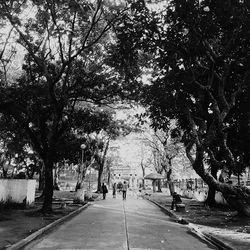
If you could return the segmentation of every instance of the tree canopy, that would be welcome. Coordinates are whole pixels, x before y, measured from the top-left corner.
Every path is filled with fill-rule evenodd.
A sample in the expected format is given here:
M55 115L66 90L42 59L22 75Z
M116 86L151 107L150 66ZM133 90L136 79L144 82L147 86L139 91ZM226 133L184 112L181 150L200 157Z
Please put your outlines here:
M229 203L234 206L242 213L249 214L249 208L238 200L246 200L239 190L244 190L244 194L250 194L249 190L242 187L238 189L217 181L216 176L218 169L226 169L239 174L249 162L248 154L242 146L249 144L249 137L242 139L243 133L249 135L249 117L246 103L249 103L249 60L250 50L249 35L250 7L248 1L223 1L173 0L161 11L157 12L148 8L144 1L138 1L134 4L130 14L126 15L117 32L124 30L127 38L125 42L120 38L117 48L122 54L123 48L127 43L131 42L129 53L133 63L142 64L137 55L145 54L147 59L144 68L153 67L152 82L144 86L143 91L142 101L148 108L154 127L163 129L168 127L170 119L176 119L180 128L184 131L183 141L185 142L186 152L195 170L207 183L211 187L223 192ZM213 173L206 168L205 161L211 166ZM244 116L248 125L241 121ZM232 200L232 194L237 198ZM237 148L239 140L241 146ZM125 68L130 69L125 63Z
M25 132L33 148L43 160L45 167L44 211L51 211L51 206L53 191L53 180L52 170L60 140L63 140L63 136L69 135L73 123L83 123L87 132L95 130L99 125L106 126L101 121L101 114L80 106L89 102L94 106L113 103L119 99L123 90L122 78L115 74L104 62L108 47L113 39L112 27L122 14L124 7L108 2L99 0L95 1L68 0L62 1L56 1L48 0L44 1L30 0L25 1L15 0L0 2L1 26L8 31L9 36L1 36L3 47L1 55L1 62L5 63L13 46L14 52L22 52L18 57L14 57L8 62L21 65L22 70L16 73L1 69L0 100L0 112L7 116L12 117L15 121ZM98 121L95 126L89 119Z

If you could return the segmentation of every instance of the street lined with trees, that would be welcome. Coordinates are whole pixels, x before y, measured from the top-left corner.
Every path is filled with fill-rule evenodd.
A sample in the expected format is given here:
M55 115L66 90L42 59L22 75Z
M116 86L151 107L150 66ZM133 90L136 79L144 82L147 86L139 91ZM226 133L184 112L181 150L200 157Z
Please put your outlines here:
M185 152L194 170L209 186L207 205L215 205L215 191L222 192L229 205L242 214L250 216L250 191L247 187L232 185L226 181L232 174L240 176L249 165L250 127L250 101L249 78L250 38L249 34L250 6L247 1L170 0L162 9L155 10L149 1L138 0L114 2L98 0L94 1L70 0L61 1L47 0L8 0L0 3L1 54L0 89L0 139L3 150L1 161L16 158L16 162L20 161L32 152L37 160L38 171L44 175L44 201L42 211L51 213L53 192L53 171L55 164L66 159L73 163L79 164L79 187L85 176L85 172L90 165L99 171L98 188L99 192L110 141L120 136L124 136L137 129L133 126L114 120L114 110L125 101L137 103L145 107L146 113L139 117L142 123L145 117L149 117L151 126L157 131L150 147L155 147L155 161L158 161L159 171L166 170L171 184L171 165L180 148L185 148ZM227 174L228 178L218 178L219 171ZM28 175L32 176L33 172L27 165ZM83 143L86 147L82 156L81 147ZM145 163L142 159L140 167L145 168ZM88 137L91 133L97 136L94 138ZM18 71L13 65L20 66ZM143 80L146 74L148 81ZM176 125L172 128L173 120Z
M104 56L112 35L110 31L115 22L122 14L124 8L101 1L30 1L9 0L0 3L1 27L9 30L8 36L2 36L3 42L1 53L1 61L5 63L12 48L24 51L21 63L22 71L16 76L6 70L1 70L2 75L0 88L0 104L1 118L13 119L25 133L33 149L43 161L45 178L43 211L51 211L53 191L53 176L52 172L56 157L57 148L61 138L65 137L66 133L73 133L75 117L78 117L76 126L86 126L86 132L93 132L105 127L101 120L98 121L99 114L95 114L88 106L81 107L80 103L86 102L98 106L116 101L122 89L120 82L104 64ZM90 118L87 122L79 117Z

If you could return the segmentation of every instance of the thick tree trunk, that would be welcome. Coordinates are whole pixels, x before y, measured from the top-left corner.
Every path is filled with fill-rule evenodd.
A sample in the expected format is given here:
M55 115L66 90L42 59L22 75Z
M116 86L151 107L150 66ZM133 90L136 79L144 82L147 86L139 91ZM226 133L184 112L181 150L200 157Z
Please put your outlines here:
M98 172L98 181L97 192L102 192L102 186L101 188L102 184L102 178L103 170L103 166L101 167L100 165L100 168Z
M79 189L83 188L83 183L85 179L87 169L87 165L88 166L86 162L82 163L84 164L79 164L78 171L78 176L76 185L75 190L76 192Z
M213 185L209 185L208 195L206 200L205 203L207 205L213 207L217 206L216 205L215 197L216 191L215 187ZM212 166L211 169L211 174L217 181L217 174L218 170L217 167Z
M109 138L105 146L105 147L101 160L99 167L98 176L98 181L97 192L101 192L102 190L101 186L102 184L102 177L105 163L106 159L106 156L108 151L109 145L109 141L110 143Z
M205 170L203 163L203 158L204 152L198 148L197 147L196 157L195 161L191 164L196 172L204 181L208 186L212 186L216 191L220 191L221 192L228 203L230 207L238 211L239 214L250 217L250 189L244 186L234 186L230 184L224 183L222 183L215 179L209 172Z
M42 210L44 213L48 213L52 212L52 207L53 189L53 162L50 156L45 160L44 164L45 170L45 179L44 196L44 200Z
M205 205L207 205L211 207L215 207L216 206L215 195L216 191L214 187L210 185L209 187L208 194L207 199L206 197Z
M39 185L38 189L39 191L43 191L44 190L45 182L45 175L44 171L45 167L44 168L44 163L43 163L39 173Z

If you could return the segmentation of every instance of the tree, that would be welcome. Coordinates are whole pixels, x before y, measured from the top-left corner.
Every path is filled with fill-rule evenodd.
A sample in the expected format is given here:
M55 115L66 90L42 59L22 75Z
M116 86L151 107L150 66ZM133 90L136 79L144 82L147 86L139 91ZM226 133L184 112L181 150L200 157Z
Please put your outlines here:
M165 131L161 130L157 130L149 137L151 138L146 138L148 142L148 144L151 148L156 162L154 165L158 167L157 168L156 171L161 174L162 174L163 170L166 174L167 179L171 195L174 191L173 179L172 176L173 170L177 171L179 170L173 169L173 159L178 156L183 158L182 153L183 146L180 141L180 135L176 135L176 128L173 122L172 121L172 125L170 126L168 132L166 129ZM160 179L158 182L158 189L160 192Z
M103 175L104 170L107 170L104 168L109 166L105 163L107 162L107 158L108 152L110 145L110 141L115 139L120 136L125 136L131 132L134 128L132 127L123 120L115 120L111 122L110 122L109 126L107 126L105 130L101 131L102 132L96 135L96 139L99 143L97 144L100 145L97 150L95 156L96 164L96 168L98 171L98 179L97 192L101 192L102 177ZM105 112L108 112L107 108Z
M53 182L52 170L54 165L59 140L70 128L73 114L80 109L79 101L84 101L99 105L112 102L119 95L122 85L117 83L116 79L104 64L105 46L110 42L111 35L110 31L120 12L120 8L100 0L90 2L77 0L54 1L50 0L44 1L29 0L31 1L9 0L0 3L1 22L13 28L12 43L16 42L18 49L25 48L24 60L20 63L23 69L21 77L17 76L11 78L7 76L1 81L0 90L0 112L13 118L23 129L27 135L33 148L44 162L44 169L45 179L43 212L52 212ZM34 13L25 19L27 12Z
M144 159L144 150L142 146L141 151L142 151L141 154L142 152L141 156L141 160L140 164L142 172L142 189L145 190L145 181L144 177L146 176L146 171L147 167L149 170L152 164L152 160L150 158Z
M248 1L219 1L173 0L161 13L151 12L141 0L133 5L133 17L127 17L121 26L128 38L134 35L133 44L128 52L134 60L139 53L149 53L154 55L154 59L149 60L147 64L154 66L153 80L151 85L145 86L143 101L147 106L155 128L168 128L170 119L176 119L180 128L184 131L183 141L185 141L186 153L195 171L208 184L210 189L221 191L229 204L240 213L250 216L249 189L220 182L216 177L217 171L224 168L239 173L243 172L242 161L248 162L246 150L242 148L237 151L231 132L240 128L239 118L246 113L241 114L239 109L244 101L249 103L249 73L250 38L249 34L250 8ZM122 41L117 45L121 52ZM206 161L210 168L206 168ZM133 28L129 25L133 22Z
M37 155L30 149L30 144L25 132L13 118L5 115L0 115L0 141L2 142L1 149L3 153L3 158L5 158L5 161L15 161L14 171L11 176L13 178L17 178L17 176L21 170L23 174L23 178L33 178L34 172L38 172L39 168L37 163L38 163ZM6 178L7 176L5 173L4 177ZM29 164L29 161L34 162ZM7 177L10 178L10 176Z
M112 167L113 165L114 159L113 159L109 156L107 156L105 167L104 171L105 170L104 176L105 174L107 177L107 185L110 186L111 182Z

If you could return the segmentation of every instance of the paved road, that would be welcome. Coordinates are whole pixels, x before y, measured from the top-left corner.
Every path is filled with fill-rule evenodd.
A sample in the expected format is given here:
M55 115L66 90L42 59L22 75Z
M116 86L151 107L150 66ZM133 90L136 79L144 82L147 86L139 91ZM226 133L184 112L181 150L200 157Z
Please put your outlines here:
M189 250L198 250L215 249L203 242L190 233L188 227L171 221L169 217L162 212L159 208L147 201L130 196L123 202L119 194L116 200L108 196L106 200L96 201L85 210L75 217L57 228L52 232L24 249L78 249L101 250L156 250L163 249L174 250L178 249Z

